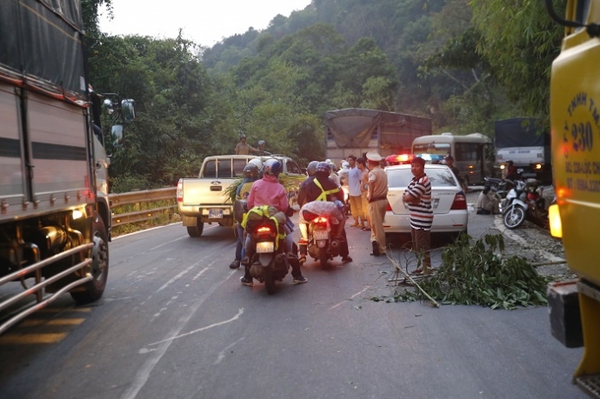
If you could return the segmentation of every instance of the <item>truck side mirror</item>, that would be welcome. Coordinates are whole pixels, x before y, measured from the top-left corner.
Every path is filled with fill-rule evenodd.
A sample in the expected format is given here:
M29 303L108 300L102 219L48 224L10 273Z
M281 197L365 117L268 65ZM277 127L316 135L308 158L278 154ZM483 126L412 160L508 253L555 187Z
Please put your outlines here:
M133 122L136 118L135 113L135 101L132 99L126 99L121 101L121 107L123 119L123 122L126 124Z
M111 134L113 147L121 147L123 144L123 125L113 125L111 129Z

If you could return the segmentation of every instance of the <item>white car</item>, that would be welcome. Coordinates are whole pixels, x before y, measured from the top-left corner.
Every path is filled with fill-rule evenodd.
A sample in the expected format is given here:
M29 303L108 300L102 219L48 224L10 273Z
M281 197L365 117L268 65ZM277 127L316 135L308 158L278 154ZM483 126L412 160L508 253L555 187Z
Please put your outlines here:
M453 173L446 165L434 164L425 164L425 171L431 183L432 191L432 203L434 215L431 233L448 233L456 237L460 234L467 231L468 214L466 196ZM403 164L385 168L388 178L388 205L384 222L384 233L410 233L409 214L407 206L403 203L402 198L404 192L413 177L410 164Z

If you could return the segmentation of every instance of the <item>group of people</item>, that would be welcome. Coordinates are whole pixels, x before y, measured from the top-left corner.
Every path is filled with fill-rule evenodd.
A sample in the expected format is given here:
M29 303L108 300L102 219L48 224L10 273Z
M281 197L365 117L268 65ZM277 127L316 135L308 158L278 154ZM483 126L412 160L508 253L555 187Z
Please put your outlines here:
M346 213L343 190L340 185L339 178L331 163L312 161L307 168L308 177L301 183L298 194L300 238L298 248L298 254L293 253L292 231L286 223L285 247L289 262L292 267L293 284L299 284L307 282L300 267L306 260L308 243L308 223L317 216L327 215L330 219L332 228L332 235L339 243L342 262L352 262L345 229ZM381 166L382 157L374 152L369 152L358 158L352 155L347 158L347 173L343 173L342 182L348 184L350 209L354 223L350 226L359 227L370 232L371 255L376 256L385 255L387 246L383 225L387 204L388 181L386 172ZM235 212L238 223L238 240L235 259L231 264L231 269L245 266L245 273L241 280L242 285L250 286L254 283L250 272L250 266L255 244L249 234L244 235L243 222L243 213L255 207L269 205L284 213L290 214L289 202L285 188L278 182L278 176L282 169L281 163L275 159L268 159L263 165L258 158L251 161L244 169L244 179L237 189L237 198L246 202L247 207L239 210L236 202ZM425 161L421 158L414 158L410 167L414 176L403 196L403 200L409 210L413 248L422 255L422 262L415 272L430 273L431 267L429 252L431 244L430 233L433 217L430 182L424 171Z
M235 151L235 155L248 155L252 152L254 154L259 155L257 156L271 155L271 153L265 150L266 144L265 140L259 140L258 142L257 149L246 143L247 138L245 134L240 134L240 141L236 144Z

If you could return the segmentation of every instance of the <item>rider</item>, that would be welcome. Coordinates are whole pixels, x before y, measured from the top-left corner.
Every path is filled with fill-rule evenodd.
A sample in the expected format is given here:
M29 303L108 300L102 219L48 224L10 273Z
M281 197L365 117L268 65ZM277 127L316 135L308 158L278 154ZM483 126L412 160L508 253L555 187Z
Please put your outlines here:
M506 170L505 179L512 180L519 179L520 176L514 163L511 159L506 162Z
M243 256L243 244L244 230L241 224L243 214L247 212L247 205L246 201L249 195L252 185L258 178L259 171L262 167L262 162L258 157L252 160L244 167L243 172L244 177L242 181L236 189L236 200L234 204L234 213L236 220L237 238L235 260L228 266L232 269L238 269Z
M302 265L306 260L308 240L308 231L307 220L312 217L324 215L330 216L332 231L332 235L340 242L340 253L343 262L349 262L353 260L349 255L349 251L344 226L345 222L343 201L344 197L343 192L339 186L329 178L331 172L331 168L327 162L319 162L316 166L315 174L304 181L300 186L298 197L298 203L301 207L299 218L299 223L301 235L301 239L299 243L300 256L299 261Z
M288 212L289 204L286 190L279 182L278 177L282 170L282 166L281 162L272 158L265 161L263 168L263 178L255 182L252 186L247 200L248 210L260 206L269 205L274 207L279 211L286 213ZM285 249L292 268L293 284L299 284L306 283L307 279L302 275L296 254L293 253L293 240L291 235L292 231L286 223ZM240 280L243 285L252 286L253 279L250 273L250 262L255 252L255 244L251 235L247 234L245 245L245 256L242 262L245 267L245 274Z

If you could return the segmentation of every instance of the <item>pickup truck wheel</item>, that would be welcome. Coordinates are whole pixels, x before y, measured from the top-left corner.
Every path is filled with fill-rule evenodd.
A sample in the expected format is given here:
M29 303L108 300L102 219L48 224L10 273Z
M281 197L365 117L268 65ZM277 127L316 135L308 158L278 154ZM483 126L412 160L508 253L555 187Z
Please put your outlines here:
M72 292L70 293L73 299L79 303L86 303L95 301L101 298L105 289L108 274L109 264L108 235L107 231L102 219L99 216L93 225L93 241L94 245L91 251L92 262L90 266L89 273L93 276L93 280L84 285L85 290Z
M188 235L191 237L199 237L202 235L203 231L203 227L204 223L198 219L197 226L187 226Z

